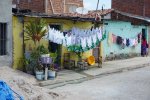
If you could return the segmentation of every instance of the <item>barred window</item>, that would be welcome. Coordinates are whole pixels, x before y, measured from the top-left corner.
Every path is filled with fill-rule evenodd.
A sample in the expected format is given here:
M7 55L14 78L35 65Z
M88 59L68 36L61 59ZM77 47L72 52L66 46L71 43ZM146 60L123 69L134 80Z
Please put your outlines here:
M5 23L0 23L0 56L5 55L6 55L6 44L7 34L7 30L6 32L7 28L7 24Z

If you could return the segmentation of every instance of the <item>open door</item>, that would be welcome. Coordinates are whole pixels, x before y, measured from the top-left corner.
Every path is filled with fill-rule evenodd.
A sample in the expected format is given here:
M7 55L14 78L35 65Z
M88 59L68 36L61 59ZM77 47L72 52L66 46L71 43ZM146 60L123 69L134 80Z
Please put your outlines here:
M100 44L98 46L93 49L93 55L95 57L95 62L98 63L98 65L100 64ZM99 66L98 67L99 67Z
M142 33L141 42L144 40L148 41L147 40L147 36L146 29L142 29ZM143 57L143 53L144 51L143 52L142 42L141 45L141 54Z
M48 45L49 52L54 53L56 52L57 53L57 57L55 63L58 64L59 68L61 65L61 55L62 45L55 43L54 43L50 41L49 42L49 47ZM49 25L51 29L52 28L53 28L57 30L61 30L61 25L57 24L51 24Z

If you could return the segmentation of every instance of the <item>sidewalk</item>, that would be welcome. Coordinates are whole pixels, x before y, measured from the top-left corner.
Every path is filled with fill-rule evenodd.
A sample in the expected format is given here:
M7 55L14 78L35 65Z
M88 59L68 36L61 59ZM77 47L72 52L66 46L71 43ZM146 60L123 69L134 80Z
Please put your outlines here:
M43 87L51 89L54 88L66 85L67 84L74 84L89 80L100 77L101 76L119 72L131 70L139 68L145 67L150 65L150 57L137 57L135 58L127 59L123 60L111 61L107 62L103 62L102 68L92 68L88 70L80 71L82 72L77 72L69 70L65 70L58 72L57 78L53 80L51 80L39 82L39 85Z

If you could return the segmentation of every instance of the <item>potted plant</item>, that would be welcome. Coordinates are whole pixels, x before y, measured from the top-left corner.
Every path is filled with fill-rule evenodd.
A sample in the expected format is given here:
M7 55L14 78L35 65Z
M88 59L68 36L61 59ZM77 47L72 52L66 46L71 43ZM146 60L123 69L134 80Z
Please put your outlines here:
M37 65L35 70L36 78L36 79L41 80L45 79L44 78L44 76L43 65L39 62L37 62Z
M37 79L39 80L43 80L44 73L43 69L43 65L41 64L39 60L40 56L39 50L38 52L37 49L34 49L31 53L31 58L30 56L31 61L31 65L34 66L34 72L36 76Z
M50 67L50 70L48 70L48 78L50 79L54 79L56 76L56 72L54 68L54 64L53 63Z
M43 67L42 63L40 61L40 57L42 54L46 54L48 53L46 49L45 49L43 45L39 45L40 43L40 41L45 34L47 33L48 29L48 25L45 20L44 20L41 18L36 18L31 20L30 20L25 27L25 30L24 30L26 34L25 35L25 40L32 40L37 48L35 48L35 49L31 51L31 62L33 67L34 65L34 73L36 74L36 78L39 80L43 80L43 73L44 75ZM37 43L38 41L38 45L36 45Z
M52 59L52 63L49 70L48 71L48 78L50 79L54 79L56 77L55 64L57 56L57 50L55 53L51 53L50 56Z
M30 59L25 59L25 64L26 62L25 68L27 73L33 75L34 73L33 71L34 69L33 65L34 67L33 62L32 64Z
M39 45L37 48L37 50L39 53L41 57L50 57L50 55L48 49L43 46L45 45Z

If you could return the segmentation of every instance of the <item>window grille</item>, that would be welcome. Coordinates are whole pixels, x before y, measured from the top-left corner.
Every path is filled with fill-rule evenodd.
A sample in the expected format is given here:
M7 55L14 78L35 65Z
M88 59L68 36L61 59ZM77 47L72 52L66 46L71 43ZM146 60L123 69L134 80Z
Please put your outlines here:
M7 24L5 23L0 23L0 56L5 55L6 55L6 44L7 34L6 29L7 31Z

